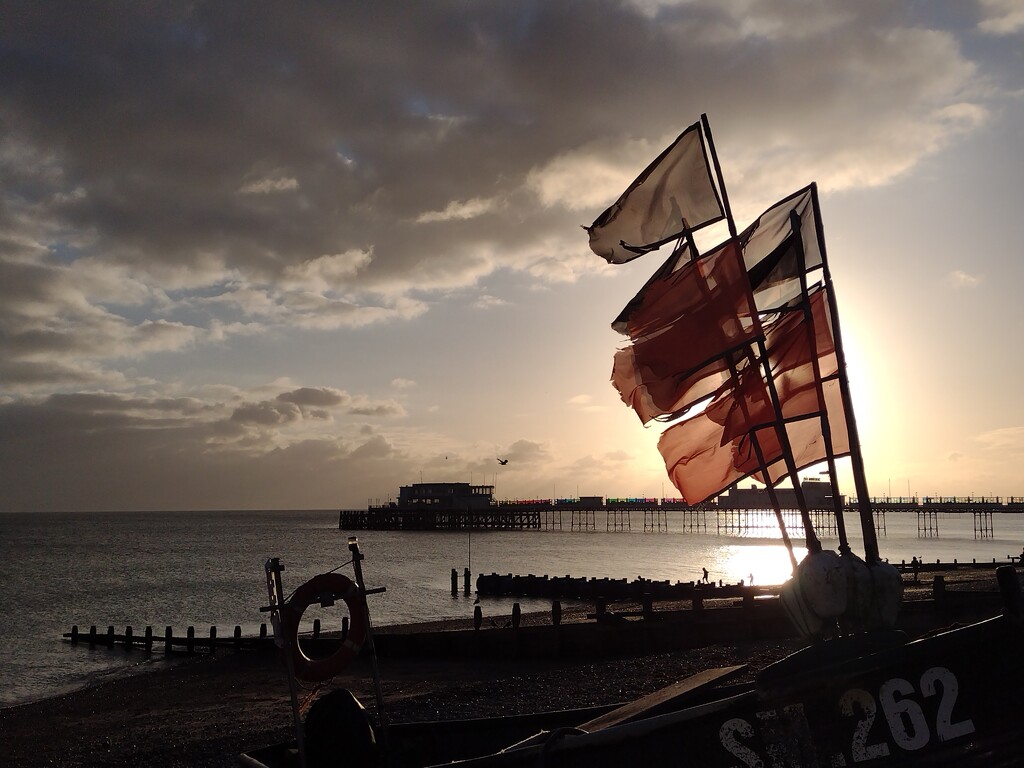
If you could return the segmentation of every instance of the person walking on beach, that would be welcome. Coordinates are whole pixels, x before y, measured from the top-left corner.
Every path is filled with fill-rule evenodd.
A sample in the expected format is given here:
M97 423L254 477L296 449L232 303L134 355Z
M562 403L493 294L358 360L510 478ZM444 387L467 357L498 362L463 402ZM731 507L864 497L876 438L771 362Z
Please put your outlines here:
M919 581L920 561L914 556L911 562L911 566L913 573L915 583Z
M702 568L703 573L703 577L702 579L703 583L708 583L709 581L709 573L708 569L706 567Z

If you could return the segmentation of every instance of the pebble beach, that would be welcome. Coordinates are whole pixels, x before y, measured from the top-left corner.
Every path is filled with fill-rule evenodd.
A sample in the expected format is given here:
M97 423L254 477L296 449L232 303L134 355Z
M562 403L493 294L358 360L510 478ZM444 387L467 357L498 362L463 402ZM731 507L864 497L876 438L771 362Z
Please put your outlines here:
M283 666L275 653L245 652L236 654L200 655L175 666L117 679L47 699L0 710L0 741L3 745L4 765L16 768L91 766L235 766L238 753L290 738L291 720L288 687ZM802 643L798 639L724 644L630 658L577 661L570 659L530 660L379 659L385 713L390 722L441 720L513 714L627 702L703 670L734 664L749 664L749 674L801 647ZM351 689L371 713L376 709L370 664L362 657L322 690ZM963 570L945 576L950 589L996 589L993 572ZM922 599L931 592L925 577L916 585L907 574L907 600ZM465 622L404 626L399 631L465 629ZM587 620L583 613L565 617L572 622ZM523 620L544 621L543 615L531 615Z

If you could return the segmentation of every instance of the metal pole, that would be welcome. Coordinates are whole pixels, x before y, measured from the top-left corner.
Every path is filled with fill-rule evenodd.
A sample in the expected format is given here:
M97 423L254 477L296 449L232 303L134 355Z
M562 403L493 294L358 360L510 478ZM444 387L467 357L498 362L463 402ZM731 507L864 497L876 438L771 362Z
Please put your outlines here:
M303 728L298 697L298 690L293 659L288 647L288 640L283 631L283 624L280 612L284 602L281 572L285 569L277 557L266 560L265 566L272 625L274 629L275 643L283 652L287 674L300 766L306 768L306 759Z
M843 512L843 506L839 497L839 490L835 456L829 417L826 407L817 343L817 330L814 323L808 288L805 254L802 238L802 222L795 210L790 210L790 221L799 255L801 290L805 328L815 380L815 385L820 411L819 417L825 446L827 463L833 502L833 512L836 522L840 544L839 549L842 554L850 553ZM831 294L826 287L826 298L831 299Z
M822 261L824 283L829 291L830 309L839 374L839 381L843 399L846 405L844 409L851 451L851 465L858 502L858 508L865 551L865 561L870 564L880 560L877 538L866 480L866 475L857 426L850 393L845 355L843 347L836 300L826 253L823 228L818 216L818 238ZM812 183L812 199L815 210L819 209L816 183Z
M707 140L709 153L711 157L721 195L730 238L736 240L737 230L732 212L724 177L706 113L701 115L702 128ZM756 431L752 431L750 435L756 456L764 474L769 497L788 553L795 571L797 564L776 493L768 472ZM810 522L797 479L794 484L806 527ZM777 428L784 453L789 450L789 443L784 424L780 424ZM811 541L817 542L813 532L813 528L809 528L806 532L808 551L815 551L811 545ZM691 233L688 240L695 260L698 252ZM767 380L771 383L771 373L765 358L763 367ZM772 384L773 403L780 418L781 414L777 408L777 397ZM735 367L731 365L732 376L737 379ZM760 352L764 355L764 346L763 341L760 345ZM821 548L819 543L817 549Z
M361 562L364 557L360 552L357 537L348 537L348 547L352 556L353 568L356 578L357 586L362 597L363 608L367 629L367 646L370 653L372 674L374 682L378 714L382 731L382 741L387 742L387 719L384 705L379 672L374 644L372 626L368 606L366 602L366 590L361 567Z

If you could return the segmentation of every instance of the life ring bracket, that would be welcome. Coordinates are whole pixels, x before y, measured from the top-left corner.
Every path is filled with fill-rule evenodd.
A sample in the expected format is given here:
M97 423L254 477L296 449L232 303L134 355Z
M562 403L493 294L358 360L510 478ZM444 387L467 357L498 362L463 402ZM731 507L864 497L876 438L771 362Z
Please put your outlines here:
M281 608L284 634L288 641L288 652L291 658L296 677L309 682L321 682L338 674L353 661L358 654L367 636L368 625L365 599L359 587L342 574L334 572L317 575L301 585ZM330 656L320 659L313 659L306 655L299 643L299 627L302 615L309 606L317 604L324 608L333 606L339 598L345 602L350 614L350 624L347 637Z

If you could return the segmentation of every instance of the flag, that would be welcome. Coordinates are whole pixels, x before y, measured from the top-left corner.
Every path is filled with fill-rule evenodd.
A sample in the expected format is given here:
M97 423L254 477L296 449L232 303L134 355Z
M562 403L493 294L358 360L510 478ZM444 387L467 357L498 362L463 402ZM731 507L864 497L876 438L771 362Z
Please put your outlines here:
M611 263L625 263L680 236L686 228L693 230L724 218L723 207L713 180L700 121L688 128L634 180L617 201L602 213L587 229L592 251Z
M682 412L720 387L725 380L734 357L743 353L751 341L762 336L741 254L735 241L727 241L723 246L675 271L666 273L647 290L625 323L633 344L616 352L611 379L623 401L635 409L642 422Z
M669 477L687 503L696 504L718 494L735 483L761 469L756 453L744 450L750 446L746 433L747 417L756 420L765 415L774 422L774 415L760 375L751 375L730 380L719 392L704 411L666 429L657 446L665 461ZM766 463L778 457L777 451L766 458ZM741 427L739 435L729 434Z
M822 427L821 414L807 414L801 418L785 423L786 434L792 450L795 469L799 471L825 460L829 453ZM838 378L822 383L824 405L823 412L828 419L831 436L831 454L838 458L851 454L851 447L845 414L845 406ZM760 442L768 465L767 471L757 470L753 477L762 482L773 485L786 477L789 471L784 460L778 436L774 429L760 428L754 432ZM739 451L739 462L749 461L752 456L752 445L742 444Z
M800 295L803 275L822 266L823 260L819 236L822 231L815 184L811 184L775 204L738 235L756 304L760 311L772 311ZM793 213L798 221L799 232L794 231Z
M755 306L760 313L777 311L801 295L801 276L822 266L823 260L819 237L821 223L815 188L812 184L790 195L767 210L736 237L748 275ZM614 331L633 336L646 321L645 317L657 312L666 301L664 294L671 291L673 276L695 258L690 243L683 243L662 265L621 311L612 324ZM709 252L715 253L731 245L730 239ZM799 235L794 231L792 217L794 212L799 222Z
M826 290L820 289L810 295L808 305L793 304L769 326L765 326L765 361L747 357L726 384L720 387L704 411L665 430L658 444L671 479L688 503L698 503L750 475L773 485L787 474L784 446L780 430L784 429L798 470L827 458L826 433L831 433L831 450L835 456L849 454L850 446L847 431ZM777 415L762 374L765 362L771 372L780 405ZM757 440L765 465L760 462L753 442ZM822 419L827 419L830 429L825 431Z

